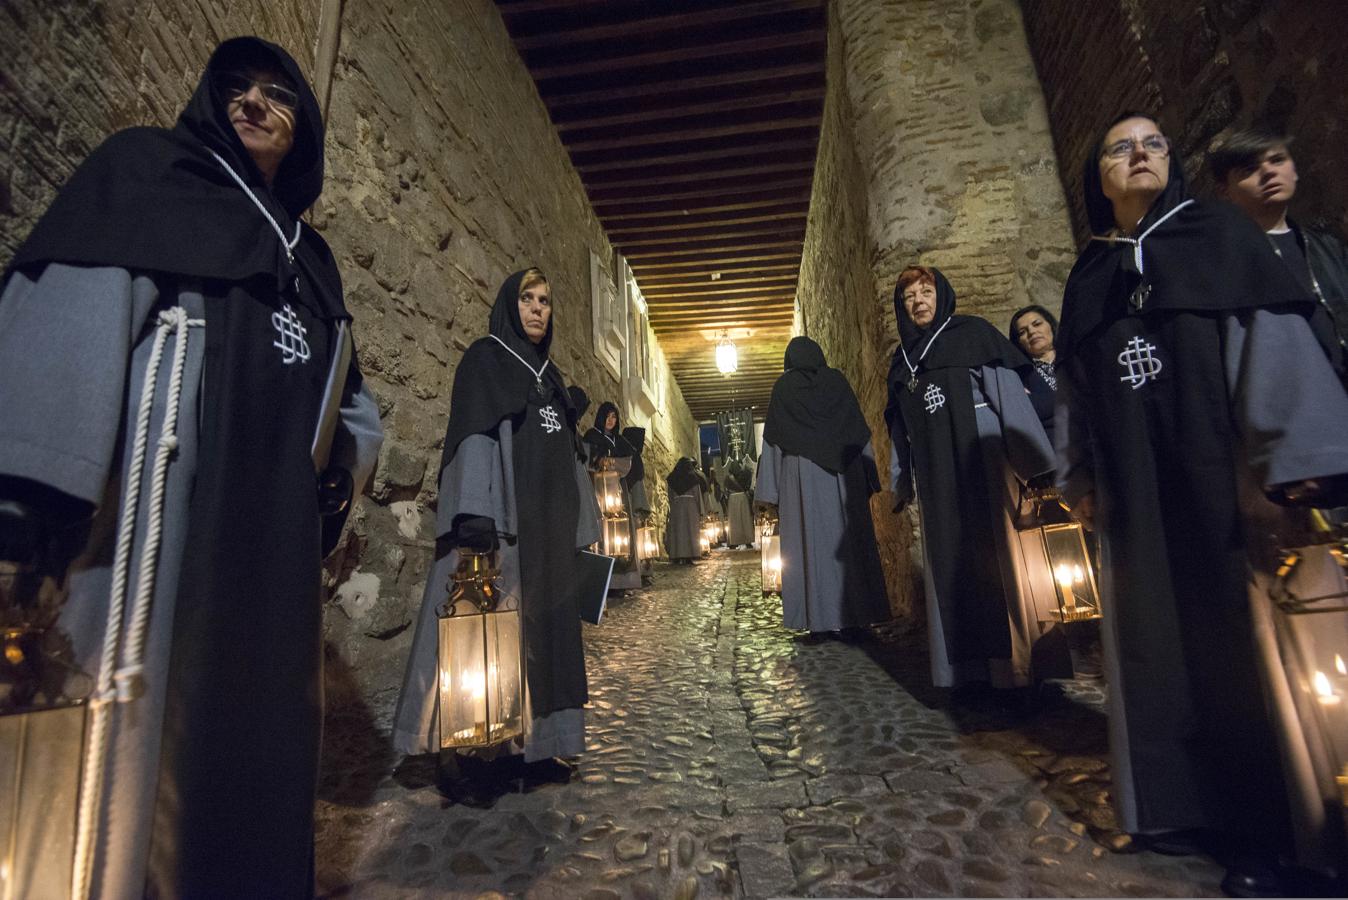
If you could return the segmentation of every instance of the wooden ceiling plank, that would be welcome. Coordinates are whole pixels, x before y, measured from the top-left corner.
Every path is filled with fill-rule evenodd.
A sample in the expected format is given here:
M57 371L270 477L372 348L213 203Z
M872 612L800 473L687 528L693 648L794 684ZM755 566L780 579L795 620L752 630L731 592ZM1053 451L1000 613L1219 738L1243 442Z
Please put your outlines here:
M689 280L685 277L680 277L673 280L652 279L638 276L637 282L644 296L652 297L691 288L695 289L749 285L783 284L794 287L798 279L798 265L788 267L779 267L779 271L730 278L724 277L714 280L708 277Z
M754 197L765 194L796 197L802 195L808 199L812 185L812 178L806 175L794 178L757 181L738 181L731 184L714 184L687 190L648 193L630 189L609 198L604 191L592 191L590 201L597 212L608 216L609 211L621 213L622 208L661 205L667 207L682 201L710 198L725 199Z
M801 204L797 208L780 209L774 212L723 218L714 215L706 217L683 216L671 217L658 221L646 221L618 226L611 226L604 220L606 232L614 242L622 240L623 235L650 235L696 231L707 231L711 233L718 233L731 226L744 226L771 223L788 223L799 222L803 232L808 210L808 204Z
M673 105L647 104L641 109L618 113L604 113L554 122L557 131L564 136L568 133L597 128L609 128L747 110L759 110L823 100L826 88L821 86L783 90L745 91L730 98L710 101L677 103Z
M633 188L689 183L703 184L711 179L742 179L747 183L757 176L787 172L798 172L813 173L814 161L798 160L724 169L704 167L655 176L607 181L603 180L586 180L587 191L620 191Z
M781 50L788 50L819 44L825 39L819 28L809 28L800 31L763 35L619 55L592 57L578 61L528 66L536 82L543 82L553 79L578 77L603 73L611 74L628 70L726 57L744 58L753 54Z
M636 212L610 210L599 214L606 227L617 222L633 221L637 222L663 218L684 218L696 216L707 216L722 213L779 208L797 209L803 206L807 212L810 200L808 190L791 194L778 193L772 197L711 205L698 205L666 204L664 209Z
M711 254L720 254L763 251L793 251L798 257L803 247L803 237L792 236L777 239L740 243L732 241L727 243L690 246L684 241L659 245L652 249L638 249L634 252L623 251L628 261L657 259L661 261L671 260L681 257L698 256L700 263Z
M800 253L781 252L750 255L729 255L717 258L679 261L633 261L629 258L629 264L639 279L644 275L659 277L669 274L684 275L686 270L699 270L707 273L745 268L766 263L770 266L787 266L799 268Z
M809 138L775 141L750 147L739 146L721 147L709 150L683 151L656 156L635 158L629 155L621 158L599 162L579 163L573 162L574 169L583 176L606 171L621 171L630 172L644 168L685 163L698 163L721 159L729 159L757 156L779 159L790 154L808 153L812 158L817 148L817 134Z
M647 132L615 132L612 136L582 141L563 141L571 153L580 153L615 150L626 150L636 147L647 147L693 141L700 141L744 135L759 134L819 127L819 116L794 116L757 121L744 122L721 125L706 125L669 131Z
M803 244L804 227L802 222L802 227L785 230L779 224L770 227L748 228L723 231L715 230L713 234L701 235L663 235L646 239L629 239L615 238L610 234L612 244L627 253L626 248L688 246L700 241L712 241L716 243L702 245L713 246L720 242L748 238L768 239L773 238L784 241L792 241Z
M817 75L822 78L825 70L825 61L821 53L818 59L709 75L702 75L651 82L636 82L610 87L565 93L558 91L544 91L540 89L540 94L550 111L561 107L592 104L600 105L617 101L713 88L721 91L732 86Z
M699 11L642 17L620 22L608 22L601 24L559 30L515 39L515 45L522 50L532 50L546 47L567 46L588 42L616 40L635 35L642 37L663 31L679 31L756 18L768 18L795 12L817 9L822 6L822 0L760 0L760 2L737 3ZM512 15L517 14L510 4L502 4L502 12Z

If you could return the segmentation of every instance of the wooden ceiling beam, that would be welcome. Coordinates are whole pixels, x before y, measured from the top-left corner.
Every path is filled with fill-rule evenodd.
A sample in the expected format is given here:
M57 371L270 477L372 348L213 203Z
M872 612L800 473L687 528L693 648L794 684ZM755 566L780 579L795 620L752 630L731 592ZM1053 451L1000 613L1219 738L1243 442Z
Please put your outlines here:
M808 212L809 195L808 191L791 195L770 197L762 199L702 206L674 206L659 210L632 212L609 210L599 216L607 228L618 222L638 222L662 219L677 221L692 217L713 216L717 214L771 209L796 210L802 207Z
M761 0L761 2L742 2L694 12L680 12L668 15L642 17L620 22L608 22L601 24L556 30L520 38L515 41L516 47L523 51L551 47L567 47L586 42L609 41L635 36L643 38L663 31L680 31L757 18L770 18L797 12L822 8L822 0ZM517 12L507 3L502 6L503 13L513 15Z
M820 44L825 40L822 32L815 27L801 31L778 34L758 35L724 41L681 46L622 55L591 57L579 61L534 65L528 66L536 82L601 74L615 74L631 70L720 58L731 57L738 61L758 53L795 49Z
M761 273L742 277L724 277L714 280L708 277L690 279L686 276L678 276L673 280L638 277L637 281L644 296L650 297L663 295L672 291L677 294L680 289L694 289L748 285L781 284L794 288L798 279L798 266L791 265L769 270L747 270Z
M818 135L791 140L781 140L749 146L720 147L708 150L683 151L648 157L637 157L626 155L616 159L591 162L580 162L573 160L573 166L580 175L586 176L607 171L622 171L628 173L641 169L726 159L742 159L747 156L768 157L778 160L793 154L808 154L812 160L817 148ZM704 168L704 177L716 177Z
M780 241L792 241L803 246L804 222L801 227L785 229L779 224L768 227L750 228L722 231L718 229L707 235L663 235L646 239L626 239L610 237L612 244L627 254L627 248L658 247L664 248L683 247L692 250L696 247L717 247L741 239L750 238L762 241L773 239Z
M746 110L758 111L780 106L821 101L826 90L821 86L783 90L743 91L728 99L667 105L646 104L643 108L625 112L608 113L555 121L556 130L564 136L568 133L597 128L609 128L696 117L712 116L722 113Z
M817 59L716 74L667 79L662 81L629 83L617 86L569 92L539 90L545 104L552 111L560 107L592 104L601 105L618 101L700 90L709 88L721 91L739 85L810 76L823 76L825 69L825 58L821 53Z
M714 179L741 179L745 184L762 175L796 172L813 173L814 160L796 160L724 169L701 167L655 176L616 180L586 179L587 191L592 194L610 191L624 191L631 188L643 189L647 187L689 183L704 184Z
M799 267L800 253L782 252L750 255L731 255L718 258L676 261L634 261L629 258L629 264L639 279L644 276L659 277L670 275L682 276L688 274L732 271L761 265L765 269L781 266Z
M621 241L623 235L653 235L673 233L702 232L712 235L721 233L730 227L769 225L774 228L781 228L783 224L799 222L803 234L808 205L804 203L796 208L787 208L772 212L726 218L711 216L705 218L692 216L682 217L672 217L660 222L644 222L611 227L605 220L606 232L615 243Z
M770 240L764 240L742 243L734 240L696 245L691 245L685 241L670 242L645 249L637 248L635 252L623 251L625 257L630 261L656 259L662 262L675 260L673 258L696 256L699 263L717 254L767 251L791 251L799 255L803 247L803 236L792 234Z
M744 135L765 134L811 128L817 129L819 125L819 116L794 116L720 125L707 125L666 131L646 132L616 132L610 136L580 141L566 141L567 149L571 154L631 149L637 147L648 147L694 141L704 141Z
M643 289L643 294L649 307L656 308L686 301L707 303L721 296L731 297L744 294L771 296L775 298L794 294L797 279L793 277L779 277L759 280L748 279L722 286L720 282L699 283L690 287L672 287Z
M714 184L686 190L667 191L646 193L639 190L629 189L610 197L603 191L593 191L590 200L597 212L622 214L627 207L639 208L648 206L673 207L682 201L711 198L723 200L756 197L763 195L802 197L809 198L813 179L807 175L789 179L778 179L755 181L739 181L729 184Z

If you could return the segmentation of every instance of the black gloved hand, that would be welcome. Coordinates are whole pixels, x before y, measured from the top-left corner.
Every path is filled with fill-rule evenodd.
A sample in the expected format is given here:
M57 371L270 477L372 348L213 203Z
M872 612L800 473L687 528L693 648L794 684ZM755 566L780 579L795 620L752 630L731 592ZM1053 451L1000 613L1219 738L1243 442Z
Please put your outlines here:
M318 476L317 487L318 508L320 515L321 558L326 559L337 547L353 500L354 486L350 472L343 468L334 466L326 469Z
M489 517L468 515L460 515L455 517L453 525L454 529L455 541L458 547L477 552L491 552L498 549L499 542L494 520Z

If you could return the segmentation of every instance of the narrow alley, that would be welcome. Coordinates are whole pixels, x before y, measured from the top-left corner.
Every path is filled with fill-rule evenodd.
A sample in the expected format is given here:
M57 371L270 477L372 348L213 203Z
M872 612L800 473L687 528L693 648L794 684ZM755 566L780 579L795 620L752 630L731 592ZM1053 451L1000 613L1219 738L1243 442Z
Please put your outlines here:
M691 569L658 565L654 586L613 599L601 626L586 626L589 748L569 782L532 780L508 770L491 785L479 777L438 789L429 759L394 760L381 732L392 708L339 710L329 720L317 829L319 897L459 897L654 898L808 896L1219 896L1220 867L1209 860L1129 852L1128 838L1113 829L1102 691L1092 682L1054 683L1061 692L1033 716L965 711L930 686L923 634L881 627L869 641L808 640L782 628L779 599L761 596L757 553L723 551Z

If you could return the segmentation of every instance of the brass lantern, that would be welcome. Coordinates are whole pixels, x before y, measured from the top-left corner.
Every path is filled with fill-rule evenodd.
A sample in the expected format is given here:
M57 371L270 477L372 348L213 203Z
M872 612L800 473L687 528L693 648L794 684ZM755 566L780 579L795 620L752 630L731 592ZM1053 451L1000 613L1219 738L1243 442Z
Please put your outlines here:
M638 529L638 545L640 557L645 560L651 560L659 557L660 551L654 528L648 525Z
M55 616L43 599L31 610L18 603L0 610L0 897L67 897L72 892L80 777L85 747L87 701L93 690L93 679L69 663L69 639L53 627L38 624ZM0 600L31 572L0 565Z
M1052 574L1058 603L1056 618L1064 623L1101 618L1100 600L1096 581L1086 545L1083 527L1079 522L1041 525L1039 532L1046 559Z
M762 592L764 596L774 593L780 594L782 589L782 561L780 541L780 535L776 534L775 524L768 523L762 526L763 532L761 538L761 570Z
M451 578L451 593L438 618L438 718L440 749L446 751L496 745L523 736L523 674L520 615L516 604L506 598L495 585L500 571L492 566L491 554L460 551L460 564Z
M631 549L631 536L629 519L625 516L610 516L603 519L603 537L604 555L621 559L629 556Z
M604 517L618 515L623 512L623 503L620 478L618 472L610 468L605 468L593 473L596 502L601 513Z
M1348 540L1341 538L1284 552L1271 593L1277 612L1275 624L1290 685L1293 689L1298 715L1317 763L1325 789L1337 788L1337 798L1348 810Z

